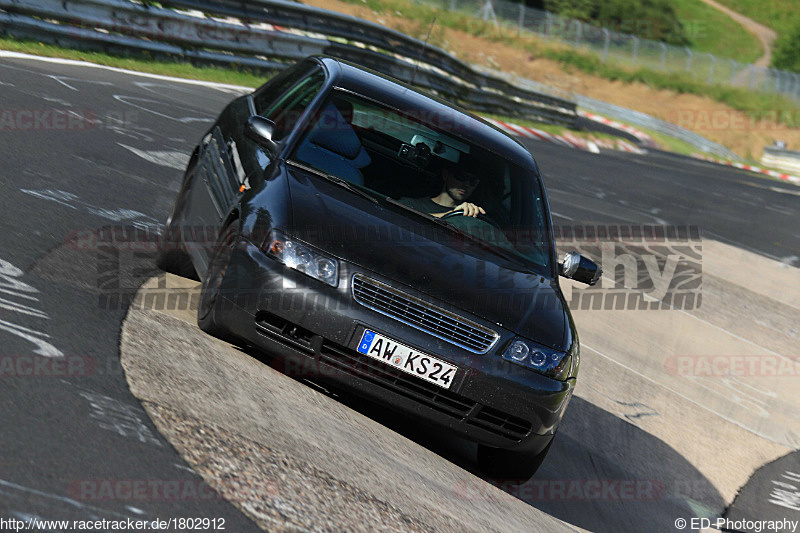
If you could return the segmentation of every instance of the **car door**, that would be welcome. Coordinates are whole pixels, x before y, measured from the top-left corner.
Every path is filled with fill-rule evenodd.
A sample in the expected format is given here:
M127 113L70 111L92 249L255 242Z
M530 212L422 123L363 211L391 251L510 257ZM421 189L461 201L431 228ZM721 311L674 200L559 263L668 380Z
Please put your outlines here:
M277 123L274 138L277 142L283 141L296 122L298 111L303 111L296 108L290 114L295 120L281 120L283 110L292 103L292 95L297 95L297 91L306 86L310 79L319 80L324 78L322 68L316 61L306 60L280 73L249 96L248 101L250 115L260 115ZM242 136L240 140L236 140L239 151L239 155L248 179L257 175L261 175L273 160L274 156L268 153L262 146Z
M202 139L192 182L188 194L186 218L192 229L191 234L184 236L184 240L188 239L192 241L187 248L199 273L205 272L210 254L213 249L222 222L236 198L240 184L239 175L234 168L230 151L218 124Z
M263 172L273 158L257 144L241 135L247 116L253 112L266 117L276 123L273 139L280 144L294 130L306 109L321 90L325 79L324 71L320 65L314 62L304 62L286 72L280 74L274 82L267 83L253 94L252 101L249 97L235 100L222 112L215 126L204 138L201 144L190 201L194 208L190 212L193 226L204 228L202 245L192 247L191 253L198 272L205 272L215 241L215 237L229 212L254 174Z

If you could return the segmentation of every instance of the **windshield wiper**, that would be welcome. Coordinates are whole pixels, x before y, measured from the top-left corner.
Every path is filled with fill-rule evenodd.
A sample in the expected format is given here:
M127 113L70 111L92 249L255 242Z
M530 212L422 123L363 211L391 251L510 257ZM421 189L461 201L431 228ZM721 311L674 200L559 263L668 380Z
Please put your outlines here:
M521 257L511 253L505 249L487 242L452 224L447 225L460 234L465 236L473 242L477 244L484 249L504 258L521 266L527 267L527 265L523 262Z
M504 258L518 265L528 269L527 265L523 262L523 258L511 253L504 249L486 242L451 223L438 217L416 210L409 206L395 200L389 197L384 197L383 200L394 205L399 206L410 212L415 214L442 227L445 227L467 237L471 241L488 251L494 254Z
M398 206L409 212L410 212L429 221L433 222L443 227L453 227L445 221L439 218L424 212L417 210L390 197L386 196L381 199L393 205Z
M313 173L354 193L378 205L381 203L378 198L354 186L350 182L339 177L311 167L292 161L287 162L306 171Z

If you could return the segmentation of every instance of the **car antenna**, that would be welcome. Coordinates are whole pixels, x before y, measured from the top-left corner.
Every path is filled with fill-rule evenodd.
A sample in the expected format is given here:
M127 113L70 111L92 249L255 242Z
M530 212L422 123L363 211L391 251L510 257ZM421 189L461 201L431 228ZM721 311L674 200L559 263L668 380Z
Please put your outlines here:
M409 84L413 86L416 75L421 57L427 47L428 41L435 23L436 21L436 17L434 17L429 27L429 29L422 47L421 48L415 63L414 69L411 80Z

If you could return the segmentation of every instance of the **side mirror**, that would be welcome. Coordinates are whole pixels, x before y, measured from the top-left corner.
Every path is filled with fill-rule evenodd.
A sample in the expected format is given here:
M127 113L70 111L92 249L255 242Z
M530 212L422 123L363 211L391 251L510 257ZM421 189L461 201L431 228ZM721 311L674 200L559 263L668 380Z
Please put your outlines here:
M563 262L559 263L559 274L566 278L590 285L594 285L598 281L602 274L602 269L593 261L575 252L570 252L565 255Z
M261 146L272 156L277 155L278 149L278 145L273 139L274 132L276 127L275 123L268 119L257 115L253 115L248 118L244 128L244 136Z

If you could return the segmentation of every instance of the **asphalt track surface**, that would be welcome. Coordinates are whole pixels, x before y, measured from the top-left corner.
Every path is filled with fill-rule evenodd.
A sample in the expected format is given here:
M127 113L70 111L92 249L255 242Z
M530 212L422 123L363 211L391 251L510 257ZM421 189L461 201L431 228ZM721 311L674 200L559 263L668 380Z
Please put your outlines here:
M38 128L22 130L6 125L0 132L2 171L0 270L0 355L5 362L31 354L68 356L90 362L91 371L77 379L44 370L34 376L0 377L0 517L61 519L206 517L226 519L229 531L251 531L255 525L232 506L219 498L130 500L96 493L100 480L181 480L185 486L202 487L202 481L158 432L130 392L119 364L119 333L125 310L99 307L98 292L109 287L108 272L115 271L132 286L152 274L151 256L121 266L99 252L76 249L68 240L78 232L112 224L156 228L169 212L178 189L186 156L235 91L118 73L107 70L22 59L1 58L0 63L0 99L4 114L41 113ZM797 223L799 188L732 169L662 153L639 155L605 152L599 155L527 140L543 171L556 224L654 224L697 225L705 235L795 266L800 265L800 228ZM580 520L569 520L569 504L541 505L543 511L591 530L633 529L647 521L633 505L611 507ZM593 461L592 442L559 441L565 463ZM48 119L42 114L48 110L69 110L100 122ZM547 463L549 472L557 471L559 463Z

